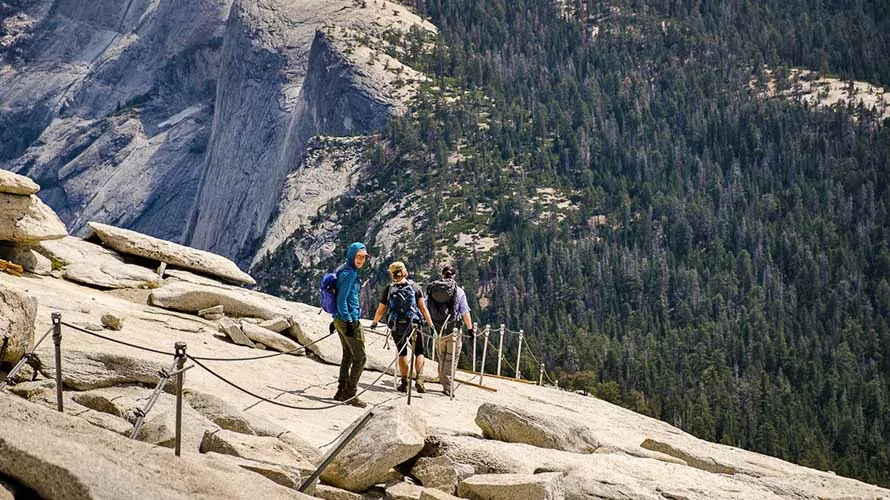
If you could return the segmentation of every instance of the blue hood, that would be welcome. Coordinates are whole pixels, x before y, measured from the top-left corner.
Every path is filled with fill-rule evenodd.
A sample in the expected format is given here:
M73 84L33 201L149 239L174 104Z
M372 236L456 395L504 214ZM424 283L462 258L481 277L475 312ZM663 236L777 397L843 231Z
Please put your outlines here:
M357 269L355 265L355 255L361 250L366 249L366 247L363 243L359 242L353 242L348 248L346 252L346 265L353 269Z

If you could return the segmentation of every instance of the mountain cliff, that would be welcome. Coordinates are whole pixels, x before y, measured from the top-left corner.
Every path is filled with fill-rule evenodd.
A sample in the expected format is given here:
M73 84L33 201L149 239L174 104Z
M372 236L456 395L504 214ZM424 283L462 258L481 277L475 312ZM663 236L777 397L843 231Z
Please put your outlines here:
M382 129L391 115L403 114L421 76L397 60L399 33L413 29L434 32L435 28L398 4L343 1L298 2L263 0L189 2L186 7L171 1L94 2L65 0L3 3L0 79L0 166L32 177L42 186L41 197L56 210L74 234L85 234L87 220L101 221L213 250L248 265L260 248L274 248L281 235L266 244L267 229L278 208L288 174L299 167L307 141L314 135L362 135Z

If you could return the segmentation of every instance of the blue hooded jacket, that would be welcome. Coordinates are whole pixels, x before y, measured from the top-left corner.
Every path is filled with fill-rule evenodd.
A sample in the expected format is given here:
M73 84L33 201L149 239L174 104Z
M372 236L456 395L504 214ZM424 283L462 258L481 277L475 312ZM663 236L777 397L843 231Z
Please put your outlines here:
M337 312L333 317L346 322L357 321L360 319L361 313L359 303L359 296L360 282L355 264L355 255L361 250L366 249L365 244L358 242L354 242L348 248L346 254L346 262L337 272L337 294L336 298L337 308Z

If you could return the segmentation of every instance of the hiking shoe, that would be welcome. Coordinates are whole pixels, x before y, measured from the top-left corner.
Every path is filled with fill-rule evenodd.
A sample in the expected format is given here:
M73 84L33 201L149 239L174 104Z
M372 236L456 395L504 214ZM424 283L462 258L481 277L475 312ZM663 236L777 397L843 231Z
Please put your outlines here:
M408 382L406 377L402 377L397 388L397 391L403 393L407 392L407 388Z
M368 406L367 403L366 403L361 400L356 396L351 397L353 398L347 400L346 403L347 404L360 408L364 408Z
M415 387L418 393L426 393L425 389L424 382L422 378L417 378L415 382Z
M339 389L333 397L334 401L341 401L339 402L345 401L349 398L348 394L343 390Z

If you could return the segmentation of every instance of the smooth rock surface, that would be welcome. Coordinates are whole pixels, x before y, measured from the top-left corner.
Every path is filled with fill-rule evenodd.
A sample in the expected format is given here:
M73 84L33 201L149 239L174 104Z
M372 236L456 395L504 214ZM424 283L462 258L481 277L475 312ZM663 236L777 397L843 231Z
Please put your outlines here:
M42 242L34 249L38 252L54 261L61 269L63 278L73 281L102 288L152 288L158 286L161 280L159 276L150 269L139 265L127 263L117 252L73 236L56 240Z
M194 499L230 498L235 499L308 499L312 498L268 481L254 481L251 473L212 457L184 456L174 460L171 450L133 441L97 428L74 417L61 414L24 401L16 397L0 393L0 475L14 478L30 487L42 498L51 499Z
M235 263L220 255L171 242L133 231L95 222L90 222L89 226L102 240L105 244L119 252L134 255L209 274L239 283L252 285L256 283L254 279L239 269Z
M36 299L18 290L5 286L0 282L0 348L5 344L5 348L0 357L0 362L8 362L13 364L19 361L25 353L32 349L35 341L34 334L34 327L38 304Z
M40 189L39 185L29 178L0 168L0 193L4 193L22 195L26 195L36 194Z
M0 193L0 241L8 241L23 244L33 244L43 240L61 239L69 234L65 225L54 212L35 195L26 196Z

